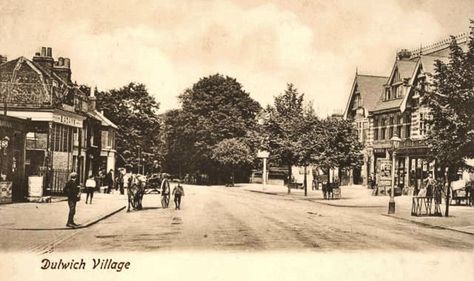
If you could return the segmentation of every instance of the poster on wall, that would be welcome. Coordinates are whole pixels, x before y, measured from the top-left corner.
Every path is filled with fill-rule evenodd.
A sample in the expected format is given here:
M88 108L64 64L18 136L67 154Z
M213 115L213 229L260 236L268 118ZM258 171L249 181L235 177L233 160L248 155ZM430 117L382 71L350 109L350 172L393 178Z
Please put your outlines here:
M379 188L386 190L390 188L391 188L392 174L392 161L388 159L377 159L377 170L379 171L377 174L377 181Z
M43 194L43 177L41 176L29 176L28 179L28 196L33 197L41 197Z
M12 182L10 181L0 181L0 203L8 203L12 202Z

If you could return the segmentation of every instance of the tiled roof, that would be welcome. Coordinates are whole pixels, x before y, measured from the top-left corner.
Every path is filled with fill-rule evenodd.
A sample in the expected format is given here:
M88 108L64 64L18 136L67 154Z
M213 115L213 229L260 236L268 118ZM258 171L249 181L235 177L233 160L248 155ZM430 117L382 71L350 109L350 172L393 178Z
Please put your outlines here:
M449 58L448 57L428 56L421 56L420 58L423 69L424 72L427 73L435 74L435 66L436 60L439 60L445 63L447 63L449 62Z
M391 109L395 109L399 108L403 100L404 99L398 98L400 99L397 99L386 101L379 100L374 110L372 111L379 111Z
M361 95L363 106L367 111L371 111L375 109L375 107L381 96L383 92L383 85L388 81L388 77L377 76L363 75L357 75L357 83L359 91Z
M97 120L100 121L103 126L111 127L117 129L119 128L111 121L102 114L96 110L93 110L95 111L90 111L85 113L92 118Z
M415 69L417 63L417 59L415 60L398 60L395 65L395 66L398 70L400 77L400 79L410 79L412 76Z

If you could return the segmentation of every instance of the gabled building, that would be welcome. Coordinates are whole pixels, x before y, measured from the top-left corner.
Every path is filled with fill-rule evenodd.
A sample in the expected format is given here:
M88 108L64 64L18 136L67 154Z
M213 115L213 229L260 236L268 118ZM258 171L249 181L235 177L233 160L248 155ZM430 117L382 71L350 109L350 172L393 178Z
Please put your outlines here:
M53 59L51 48L42 47L40 52L36 53L32 60L22 57L0 64L0 105L8 110L6 115L22 119L31 118L29 129L26 135L26 145L25 176L43 176L43 190L45 195L60 194L70 172L78 171L80 182L84 183L86 177L91 173L98 172L101 152L101 141L103 116L95 108L95 97L82 92L71 80L70 60L66 58Z
M373 138L370 128L369 112L374 110L382 92L384 84L386 84L388 77L381 76L363 75L356 73L346 107L343 116L344 119L352 121L357 130L359 140L364 146L363 152L364 159L363 166L360 168L352 170L352 183L357 184L362 184L367 185L369 176L374 172L373 159L373 150L372 146Z
M431 76L427 74L434 74L436 60L447 62L449 58L449 45L452 39L446 39L441 41L412 51L404 50L398 52L389 77L379 77L367 75L360 75L356 73L344 114L344 118L353 121L359 134L359 139L364 145L364 165L361 171L363 185L367 183L367 176L373 173L377 177L381 173L378 159L390 160L391 138L396 135L402 140L397 153L396 166L396 185L402 188L412 187L415 191L420 188L429 172L439 177L436 163L427 161L428 148L425 139L429 129L426 121L430 118L429 109L421 105L419 92ZM459 45L465 50L467 46L468 34L464 33L455 37ZM359 172L353 170L354 183L358 183Z
M435 62L438 60L448 62L450 38L414 51L401 50L398 54L388 80L374 110L369 112L374 139L373 146L374 164L376 168L376 174L380 173L377 167L377 159L390 159L389 153L391 146L390 139L397 135L401 140L395 161L395 185L401 188L411 188L415 194L421 188L423 181L430 173L437 177L442 177L436 163L428 161L428 147L425 141L429 129L427 121L430 117L430 110L420 103L420 92L429 78L435 71ZM456 38L461 47L465 49L468 38L467 34L461 34Z

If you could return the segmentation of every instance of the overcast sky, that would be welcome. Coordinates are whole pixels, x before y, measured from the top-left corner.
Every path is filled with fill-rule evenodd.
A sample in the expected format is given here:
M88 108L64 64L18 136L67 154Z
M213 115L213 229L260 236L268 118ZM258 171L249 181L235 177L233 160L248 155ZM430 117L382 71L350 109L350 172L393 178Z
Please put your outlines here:
M194 84L201 77L219 73L235 77L252 96L264 106L272 101L274 96L284 91L287 82L292 82L314 105L321 116L344 110L356 67L364 74L389 75L397 49L405 48L412 49L444 38L451 34L457 34L468 31L469 19L474 19L474 0L438 1L413 0L355 1L303 0L299 1L277 0L273 1L245 0L197 1L85 1L60 0L54 1L0 0L0 53L11 59L21 56L29 58L42 46L53 47L53 57L63 56L71 58L73 81L97 86L101 90L123 86L131 81L144 83L160 103L161 112L180 106L176 96Z

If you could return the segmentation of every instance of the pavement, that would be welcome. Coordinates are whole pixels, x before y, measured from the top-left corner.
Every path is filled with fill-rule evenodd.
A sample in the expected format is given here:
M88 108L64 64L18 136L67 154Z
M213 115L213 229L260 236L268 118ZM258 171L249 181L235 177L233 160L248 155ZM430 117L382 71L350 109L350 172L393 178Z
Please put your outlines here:
M65 229L69 209L65 198L58 197L50 203L16 203L0 205L0 228L12 230L58 230ZM85 199L86 195L82 193L81 201L77 202L75 220L76 223L80 225L79 228L83 228L88 227L124 209L127 203L127 195L95 193L93 199L92 204L85 204Z
M250 192L280 196L290 196L298 199L313 201L322 204L344 208L373 208L376 210L380 210L380 214L385 216L407 221L434 228L447 229L474 235L474 207L460 206L450 206L449 213L449 217L418 216L411 216L411 212L412 196L399 196L395 197L396 207L396 211L394 215L387 215L389 196L371 196L372 190L360 185L341 186L341 199L329 200L324 199L321 190L308 190L308 195L304 197L304 190L300 189L292 189L290 194L288 195L288 190L286 186L274 185L266 185L264 189L262 184L239 184L238 186ZM444 215L445 204L441 204L441 209Z

